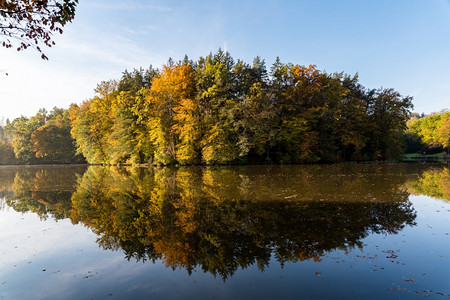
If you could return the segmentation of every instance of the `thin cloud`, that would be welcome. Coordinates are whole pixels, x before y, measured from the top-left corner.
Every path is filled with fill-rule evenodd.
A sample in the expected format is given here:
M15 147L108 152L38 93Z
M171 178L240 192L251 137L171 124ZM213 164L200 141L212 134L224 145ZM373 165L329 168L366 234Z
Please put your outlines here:
M72 43L73 42L67 42L59 47L71 51L72 54L76 54L84 56L90 59L112 63L121 65L122 64L127 64L128 60L124 59L118 52L116 55L115 51L111 51L110 49L103 47L95 46L92 44L76 42Z
M147 35L158 30L159 29L155 26L145 26L141 29L134 29L127 27L122 27L121 30L128 34L132 35L136 35L140 36Z
M102 35L97 32L92 32L83 39L66 36L64 43L60 43L59 49L66 57L70 57L69 61L78 61L84 64L91 64L97 66L92 69L88 65L84 72L93 74L98 73L99 69L108 70L114 74L114 70L119 73L126 69L142 67L147 67L151 64L156 65L162 64L167 58L165 53L157 54L149 48L130 37L130 33L122 35L112 34L104 34Z
M119 10L150 10L154 11L167 12L172 11L172 8L167 6L154 5L141 3L131 2L121 2L111 3L110 1L106 2L100 1L91 1L87 3L87 6L98 9Z
M105 35L101 38L97 38L97 40L86 40L82 41L78 40L67 40L63 43L60 44L60 48L70 51L71 54L75 56L88 58L89 60L100 61L121 66L131 64L135 61L135 57L140 57L145 52L133 42L125 37Z

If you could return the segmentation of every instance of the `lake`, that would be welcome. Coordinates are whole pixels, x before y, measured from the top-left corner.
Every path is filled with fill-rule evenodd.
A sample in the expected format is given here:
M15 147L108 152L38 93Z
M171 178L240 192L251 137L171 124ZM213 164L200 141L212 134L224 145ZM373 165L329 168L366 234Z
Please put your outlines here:
M424 299L450 299L450 169L443 164L343 164L338 165L222 166L203 167L127 168L92 166L56 166L0 167L0 299Z

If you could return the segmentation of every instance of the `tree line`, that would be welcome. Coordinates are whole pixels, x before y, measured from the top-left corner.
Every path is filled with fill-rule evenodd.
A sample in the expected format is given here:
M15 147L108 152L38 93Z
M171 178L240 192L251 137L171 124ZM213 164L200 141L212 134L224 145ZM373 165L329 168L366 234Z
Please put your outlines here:
M408 128L406 132L407 148L407 153L433 154L442 152L446 147L448 152L450 148L450 111L445 111L445 110L439 113L434 113L427 116L415 116L415 118L411 118L408 124Z
M82 155L78 155L72 138L70 132L69 110L55 107L50 113L44 109L40 109L36 115L29 118L22 116L11 121L7 120L3 126L0 126L0 164L40 164L63 163L84 163L85 159Z
M56 109L49 113L40 112L32 118L21 117L6 125L0 151L7 152L10 158L12 148L16 160L24 163L85 161L95 164L156 164L161 165L184 164L279 163L297 163L386 160L399 159L404 153L405 145L403 133L412 108L412 98L402 96L393 89L367 89L359 83L357 75L352 76L342 73L329 74L319 70L314 65L304 66L281 62L278 58L268 71L263 59L256 57L252 64L233 59L229 53L219 50L195 61L185 58L177 63L171 59L161 68L136 69L131 72L125 71L119 81L111 80L98 83L95 97L66 109Z

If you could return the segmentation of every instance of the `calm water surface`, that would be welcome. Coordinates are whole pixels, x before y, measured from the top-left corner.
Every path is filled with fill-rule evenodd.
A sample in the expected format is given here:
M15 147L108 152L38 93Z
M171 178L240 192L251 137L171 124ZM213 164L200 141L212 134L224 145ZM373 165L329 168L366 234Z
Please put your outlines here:
M0 299L424 299L450 299L450 170L441 165L405 164L375 165L261 166L150 168L74 167L0 167Z

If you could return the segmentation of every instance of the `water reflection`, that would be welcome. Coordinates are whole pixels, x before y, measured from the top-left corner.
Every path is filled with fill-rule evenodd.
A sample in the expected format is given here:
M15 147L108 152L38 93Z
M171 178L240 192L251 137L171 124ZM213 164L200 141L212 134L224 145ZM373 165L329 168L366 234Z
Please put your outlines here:
M410 182L407 185L410 189L412 193L426 195L433 198L450 200L450 168L444 168L442 169L437 169L427 170L423 172L421 176L417 179Z
M35 167L0 167L0 198L4 198L6 205L17 211L22 212L30 211L37 214L43 219L50 217L57 220L70 217L71 201L71 197L76 189L77 177L83 174L86 169L86 166L56 167Z
M153 261L161 259L169 267L186 269L189 273L197 268L226 279L238 269L255 264L263 271L273 256L280 264L311 259L318 262L326 252L336 249L348 250L362 246L362 239L372 233L396 233L406 226L414 226L416 214L408 198L410 190L420 191L418 187L426 186L427 192L434 187L443 189L448 188L448 169L405 164L398 165L273 166L156 168L147 169L135 168L90 167L84 172L85 168L0 168L1 183L0 188L7 205L18 211L31 211L44 218L70 218L73 223L82 223L98 235L98 244L105 249L122 250L128 259L140 261ZM424 185L425 178L437 178L433 184Z

